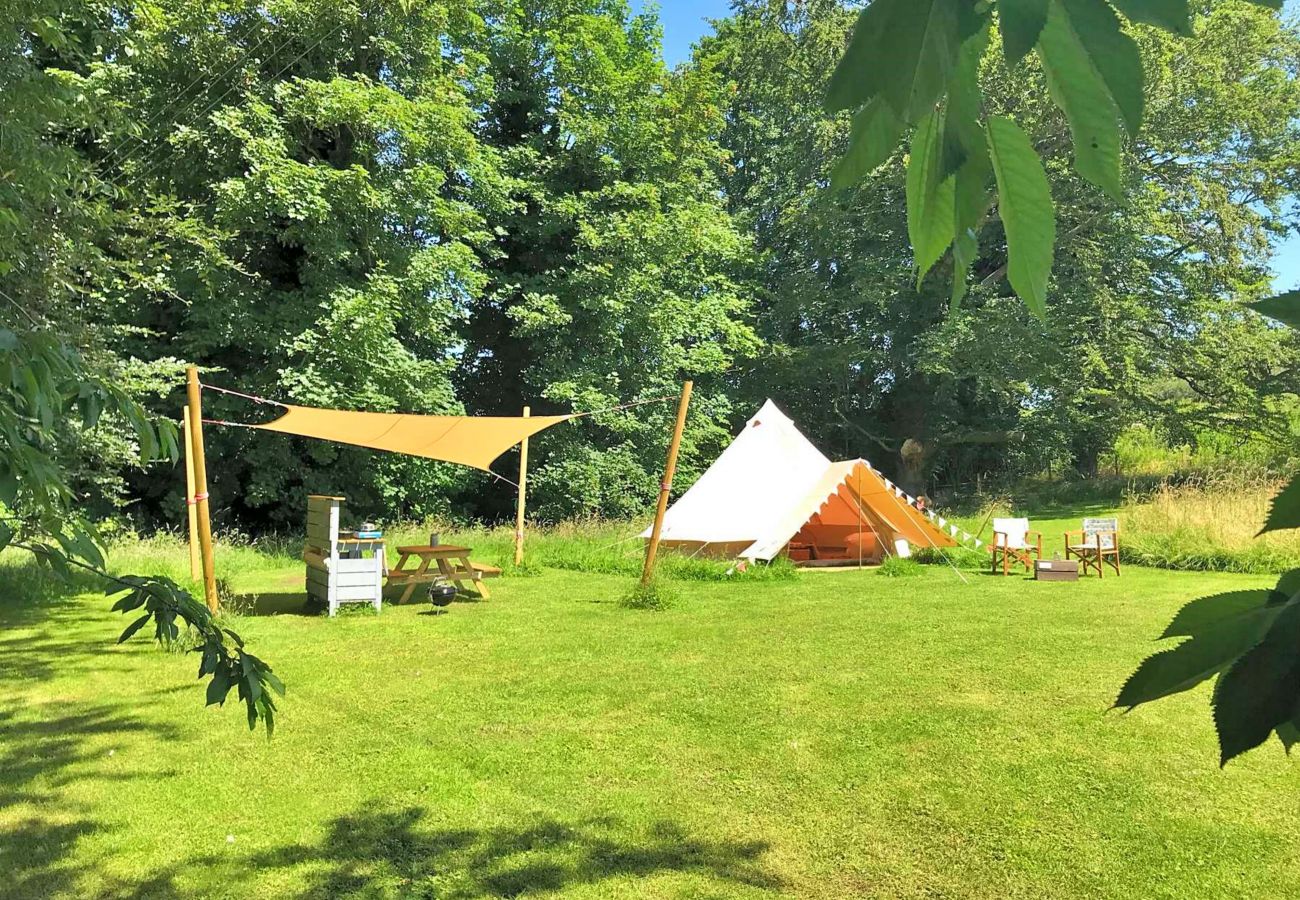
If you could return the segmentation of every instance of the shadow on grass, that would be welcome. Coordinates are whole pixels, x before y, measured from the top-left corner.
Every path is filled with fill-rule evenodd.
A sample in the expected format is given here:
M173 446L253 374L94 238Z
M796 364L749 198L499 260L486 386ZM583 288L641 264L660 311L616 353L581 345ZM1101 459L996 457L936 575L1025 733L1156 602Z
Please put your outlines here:
M250 591L230 595L222 599L224 608L243 616L264 616L287 615L318 616L323 612L320 606L310 603L305 591L276 591L258 592Z
M0 810L30 803L31 812L0 828L0 897L42 898L68 893L87 867L75 859L76 844L83 838L103 829L101 824L86 816L84 810L61 799L61 790L69 784L90 779L121 782L143 778L166 779L172 773L155 770L104 771L109 754L104 747L141 733L160 743L176 739L174 730L167 725L141 720L120 704L78 708L63 715L22 718L17 712L0 712Z
M612 879L634 879L662 873L694 873L714 880L762 889L779 889L783 883L760 865L768 844L760 841L715 841L689 837L676 824L660 822L636 840L616 820L600 819L570 825L551 819L491 828L435 829L421 827L426 811L416 808L393 810L372 807L331 821L323 838L313 843L297 843L236 858L210 856L191 860L138 886L130 897L181 897L192 891L191 885L218 878L225 889L246 887L231 881L253 880L275 869L301 870L301 886L281 895L305 898L427 896L450 898L513 897L531 891L558 891Z
M246 591L228 595L223 598L223 607L242 616L261 616L294 615L313 617L326 615L323 604L310 600L304 591ZM417 590L409 601L402 603L398 602L404 586L398 585L391 588L384 586L383 595L383 607L426 607L430 606L427 590ZM450 602L457 604L482 602L482 598L474 593L460 592ZM340 614L352 614L368 609L363 603L348 603L340 606Z

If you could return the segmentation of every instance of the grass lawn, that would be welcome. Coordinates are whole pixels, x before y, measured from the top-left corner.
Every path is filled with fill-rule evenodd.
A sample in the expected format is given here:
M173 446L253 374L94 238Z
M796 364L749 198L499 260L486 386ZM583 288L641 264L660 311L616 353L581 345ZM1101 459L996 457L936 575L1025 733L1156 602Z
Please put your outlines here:
M112 646L125 621L99 595L61 596L13 568L0 569L0 889L3 897L102 896L374 897L621 896L1286 897L1300 884L1300 771L1274 743L1219 771L1206 689L1123 716L1105 709L1181 602L1208 592L1271 584L1271 578L1127 569L1123 578L1050 585L969 573L969 586L941 566L907 579L866 572L808 573L791 580L680 583L681 606L659 613L623 609L613 601L630 587L626 577L553 571L495 581L493 601L455 603L444 616L413 606L329 619L291 614L240 617L235 626L286 681L289 690L274 740L246 731L241 708L203 709L195 658L162 652L143 640ZM300 589L301 567L281 558L247 565L231 587L279 602Z

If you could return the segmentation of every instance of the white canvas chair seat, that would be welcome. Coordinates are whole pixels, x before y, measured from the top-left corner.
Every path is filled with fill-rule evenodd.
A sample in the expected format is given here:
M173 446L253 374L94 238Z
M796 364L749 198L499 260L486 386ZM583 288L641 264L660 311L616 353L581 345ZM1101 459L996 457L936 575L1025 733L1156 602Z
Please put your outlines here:
M1030 531L1028 518L994 518L993 523L993 540L990 546L992 557L992 572L997 573L1000 565L1002 574L1007 575L1013 565L1021 565L1031 571L1035 559L1042 559L1042 533Z
M1030 545L1026 542L1029 531L1029 520L1025 518L994 518L993 523L995 541L998 545L1014 549L1027 549Z

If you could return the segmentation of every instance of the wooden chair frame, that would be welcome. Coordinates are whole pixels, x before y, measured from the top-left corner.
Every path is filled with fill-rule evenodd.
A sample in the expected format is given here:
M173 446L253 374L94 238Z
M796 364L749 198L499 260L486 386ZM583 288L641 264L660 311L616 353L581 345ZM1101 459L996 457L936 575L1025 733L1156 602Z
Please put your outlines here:
M1104 578L1104 565L1110 565L1114 570L1117 577L1121 574L1120 553L1120 539L1117 520L1108 520L1114 522L1114 528L1085 528L1065 532L1065 553L1067 559L1074 557L1079 561L1081 575L1087 575L1090 570L1095 571L1099 578ZM1072 538L1077 538L1077 542L1072 542ZM1104 546L1108 542L1111 546Z
M1029 574L1034 571L1035 561L1043 558L1042 533L1038 531L1028 530L1025 533L1025 547L1009 547L1009 533L994 531L994 539L990 546L992 557L992 574L998 574L999 560L1001 563L1001 574L1010 575L1010 568L1016 565L1023 565ZM1034 540L1034 544L1030 543L1031 535Z

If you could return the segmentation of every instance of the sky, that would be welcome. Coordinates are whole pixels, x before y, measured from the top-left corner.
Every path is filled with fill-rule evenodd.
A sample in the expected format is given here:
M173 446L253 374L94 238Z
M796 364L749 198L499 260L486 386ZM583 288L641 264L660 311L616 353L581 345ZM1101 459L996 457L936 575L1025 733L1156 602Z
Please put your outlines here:
M725 17L729 11L729 0L661 0L657 3L644 0L630 0L633 11L639 12L649 7L657 8L664 33L664 59L671 67L688 59L694 42L711 30L707 20ZM1300 287L1300 235L1294 234L1278 247L1272 263L1275 277L1274 288L1280 291ZM1300 11L1298 0L1288 0L1286 10L1293 14Z

